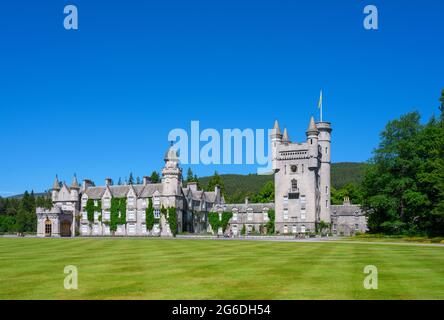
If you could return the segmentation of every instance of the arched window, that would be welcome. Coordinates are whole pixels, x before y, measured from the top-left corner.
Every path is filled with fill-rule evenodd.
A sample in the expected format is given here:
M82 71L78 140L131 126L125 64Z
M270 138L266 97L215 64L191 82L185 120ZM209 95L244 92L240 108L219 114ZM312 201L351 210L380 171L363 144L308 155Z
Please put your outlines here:
M52 233L52 225L51 220L47 219L45 222L45 235L46 237L50 237Z

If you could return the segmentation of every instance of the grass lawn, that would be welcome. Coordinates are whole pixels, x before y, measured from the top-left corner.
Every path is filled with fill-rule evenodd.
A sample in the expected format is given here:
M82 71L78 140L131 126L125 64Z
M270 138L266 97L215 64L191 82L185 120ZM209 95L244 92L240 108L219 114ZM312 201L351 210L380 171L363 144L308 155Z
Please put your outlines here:
M434 247L384 244L268 242L262 241L169 240L155 239L72 239L2 238L0 242L0 299L444 299L444 247ZM65 290L63 286L64 268L67 264L77 266L79 273L79 290ZM379 273L379 290L367 290L363 288L363 281L366 275L362 271L366 265L376 265Z

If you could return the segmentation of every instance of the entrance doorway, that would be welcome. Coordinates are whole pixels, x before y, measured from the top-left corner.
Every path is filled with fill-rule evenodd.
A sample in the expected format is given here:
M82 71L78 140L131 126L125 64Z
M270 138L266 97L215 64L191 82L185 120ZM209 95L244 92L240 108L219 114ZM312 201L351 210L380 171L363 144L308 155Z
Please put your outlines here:
M71 237L71 222L66 220L63 220L61 224L61 231L60 235L63 237Z
M51 220L47 219L45 222L45 237L51 237L52 233L52 224Z

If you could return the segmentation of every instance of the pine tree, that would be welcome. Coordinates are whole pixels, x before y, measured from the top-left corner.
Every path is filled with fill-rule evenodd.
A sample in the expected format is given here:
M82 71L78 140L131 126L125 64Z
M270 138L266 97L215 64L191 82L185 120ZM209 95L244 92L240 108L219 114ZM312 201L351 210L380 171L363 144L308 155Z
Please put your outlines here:
M134 179L132 171L129 176L128 184L131 185L135 184L134 183Z
M152 183L159 183L160 181L159 173L157 171L153 171L151 175L151 179Z

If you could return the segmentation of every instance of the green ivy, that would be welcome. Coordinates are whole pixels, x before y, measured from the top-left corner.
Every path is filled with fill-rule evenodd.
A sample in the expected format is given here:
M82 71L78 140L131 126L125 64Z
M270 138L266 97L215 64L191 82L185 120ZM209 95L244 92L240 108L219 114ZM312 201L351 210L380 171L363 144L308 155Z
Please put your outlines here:
M87 217L89 222L93 223L94 221L94 214L95 212L99 212L101 215L102 210L101 205L101 200L98 200L98 204L96 207L93 199L88 199L86 204L85 209L87 213Z
M172 235L175 237L177 233L177 217L176 208L174 207L170 207L168 210L168 221Z
M112 231L116 231L117 229L117 225L122 224L126 224L126 198L112 198L111 200L110 217L110 230Z
M273 210L269 210L268 212L268 216L269 220L266 225L267 233L270 234L274 234L275 232L275 211Z
M225 232L230 220L232 217L232 212L222 212L222 216L220 221L219 218L219 213L215 212L210 212L208 215L209 223L211 226L214 233L217 233L220 227L221 227L223 232Z
M154 210L152 201L149 197L148 202L149 200L148 206L146 209L146 227L148 231L151 231L153 229L155 222L156 224L156 220L154 217Z

